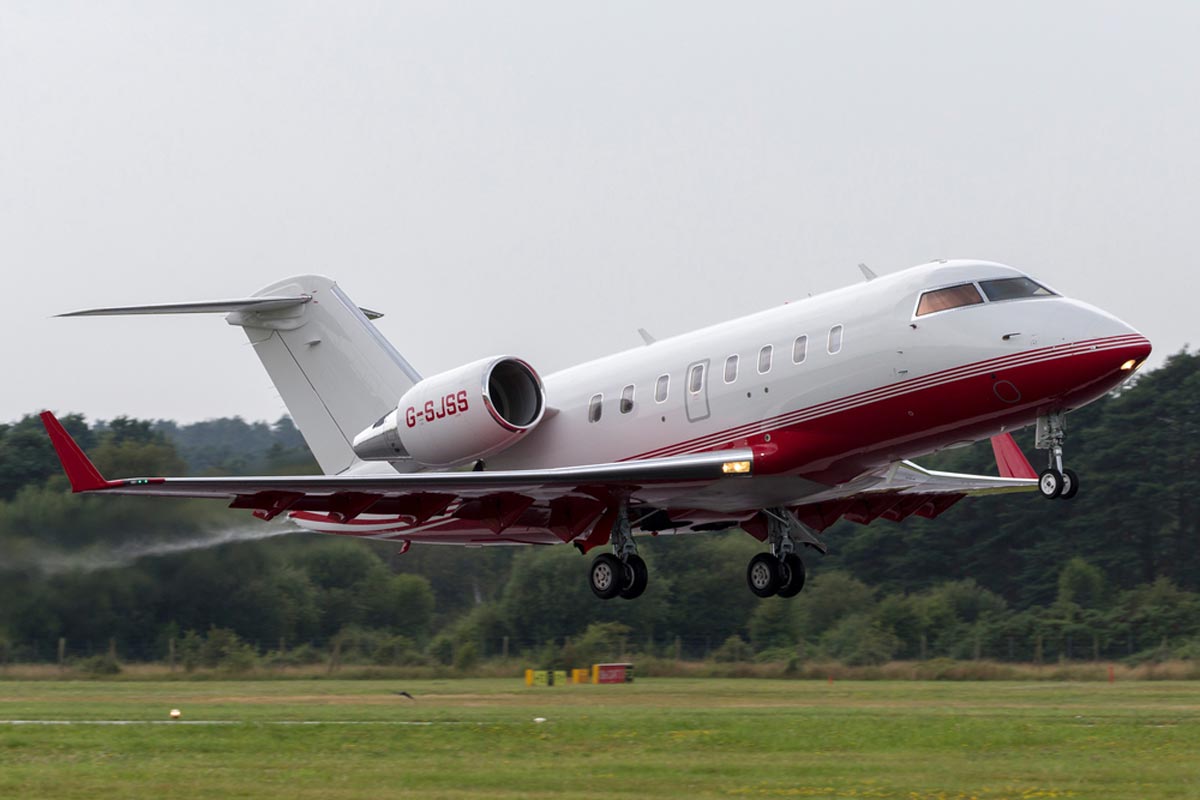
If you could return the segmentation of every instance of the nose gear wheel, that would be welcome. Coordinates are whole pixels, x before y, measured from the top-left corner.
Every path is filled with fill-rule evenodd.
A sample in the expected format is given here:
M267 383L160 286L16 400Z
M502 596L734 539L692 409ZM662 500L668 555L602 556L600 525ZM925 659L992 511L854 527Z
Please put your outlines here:
M1038 475L1038 492L1047 499L1071 499L1078 493L1080 484L1077 474L1072 470L1064 467L1065 412L1060 410L1039 417L1037 421L1035 447L1049 450L1049 466Z

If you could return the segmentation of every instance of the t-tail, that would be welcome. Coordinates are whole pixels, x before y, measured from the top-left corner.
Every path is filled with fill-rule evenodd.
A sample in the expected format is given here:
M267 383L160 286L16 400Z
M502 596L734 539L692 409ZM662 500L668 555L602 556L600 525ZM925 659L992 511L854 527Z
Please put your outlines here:
M395 408L399 398L421 378L371 322L380 314L356 306L333 280L319 275L302 275L272 283L249 298L93 309L61 315L80 316L227 312L226 321L243 329L324 473L338 475L364 463L353 452L352 441L360 431Z

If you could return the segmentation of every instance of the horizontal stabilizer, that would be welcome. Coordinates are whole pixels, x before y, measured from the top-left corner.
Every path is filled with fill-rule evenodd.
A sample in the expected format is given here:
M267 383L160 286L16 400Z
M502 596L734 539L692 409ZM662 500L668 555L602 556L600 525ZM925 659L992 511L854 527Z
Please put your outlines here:
M313 299L309 294L295 296L266 296L221 300L99 308L82 310L56 315L62 317L174 314L199 313L215 313L245 311L274 311L303 305Z

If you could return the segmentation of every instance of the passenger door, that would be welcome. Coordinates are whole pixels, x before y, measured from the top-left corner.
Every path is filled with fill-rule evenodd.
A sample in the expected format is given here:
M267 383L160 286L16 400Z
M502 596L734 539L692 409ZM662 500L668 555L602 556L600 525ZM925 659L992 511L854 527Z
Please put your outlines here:
M686 414L689 422L695 422L706 419L710 416L710 411L708 397L708 377L710 360L706 359L691 363L685 373L685 384L684 389Z

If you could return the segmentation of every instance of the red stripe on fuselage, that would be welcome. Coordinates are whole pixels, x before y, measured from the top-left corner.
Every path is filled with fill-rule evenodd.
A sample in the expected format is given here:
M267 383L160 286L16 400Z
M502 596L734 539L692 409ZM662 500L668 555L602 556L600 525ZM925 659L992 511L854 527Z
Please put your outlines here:
M1127 335L1023 352L953 368L921 377L893 383L822 403L656 449L623 459L628 460L663 457L685 453L717 449L759 434L772 433L798 422L829 416L839 412L918 392L929 387L939 387L969 378L1003 372L1008 376L1010 371L1023 366L1123 348L1141 346L1145 350L1141 357L1149 353L1149 343L1141 335ZM1028 399L1029 393L1024 391L1022 400Z
M632 458L651 458L732 447L756 447L756 474L791 472L824 483L837 484L880 465L924 454L956 442L985 438L997 432L1030 424L1046 406L1078 407L1106 393L1129 375L1117 366L1127 359L1141 360L1149 354L1149 342L1136 334L1047 348L991 359L880 387L643 453ZM1015 402L1006 402L994 389L996 381L1009 381L1021 394Z

